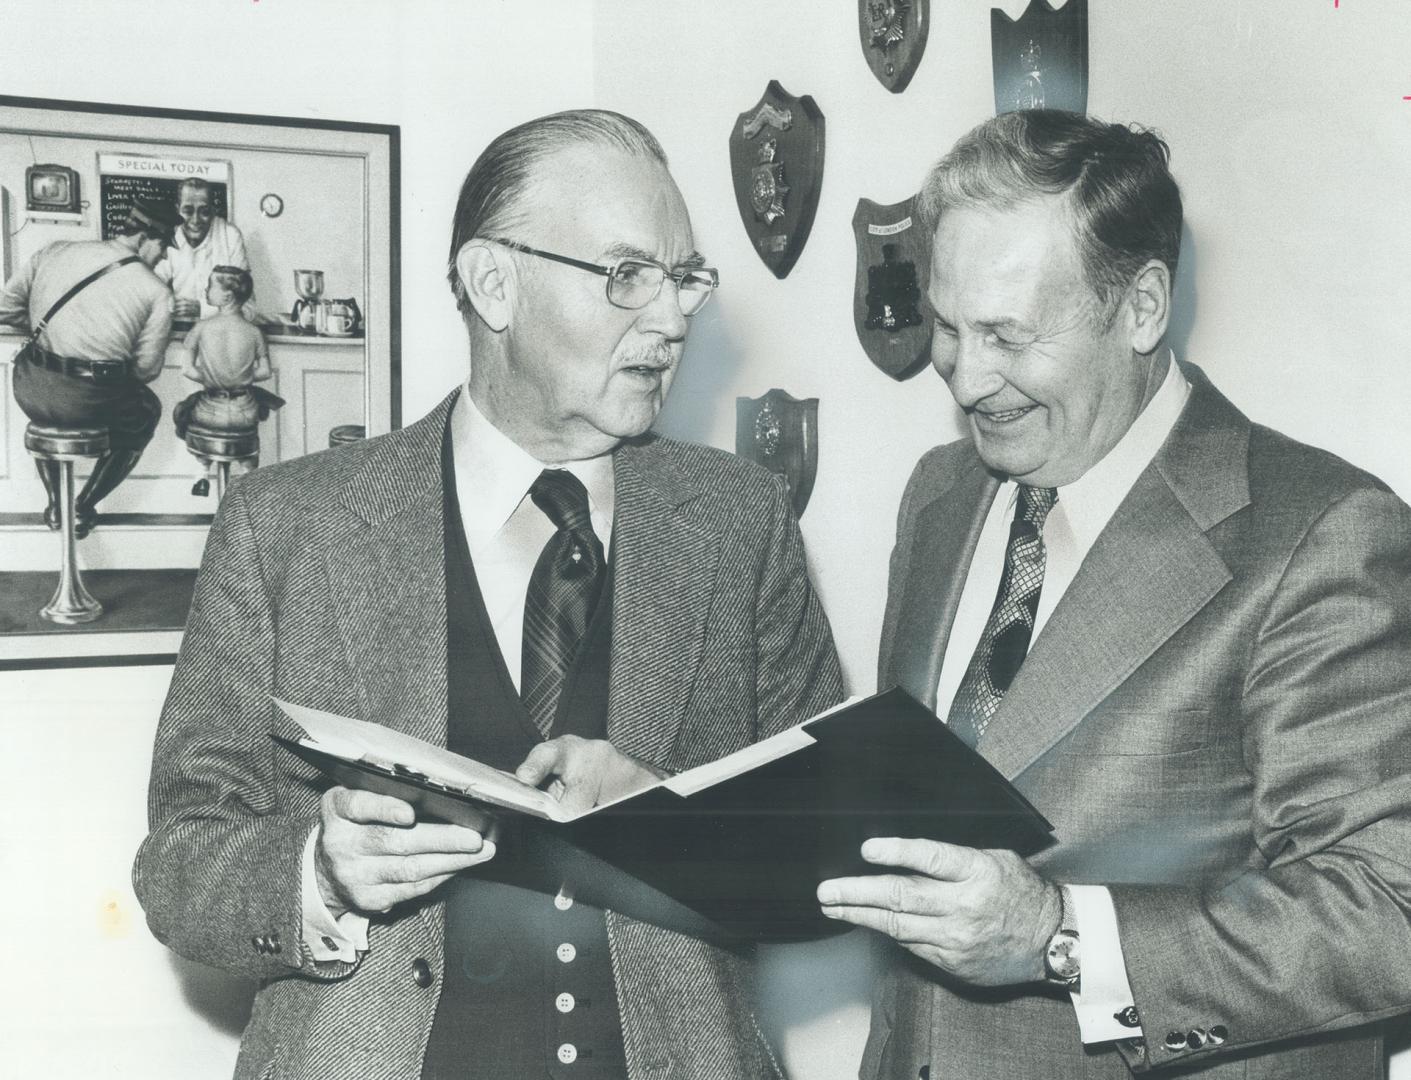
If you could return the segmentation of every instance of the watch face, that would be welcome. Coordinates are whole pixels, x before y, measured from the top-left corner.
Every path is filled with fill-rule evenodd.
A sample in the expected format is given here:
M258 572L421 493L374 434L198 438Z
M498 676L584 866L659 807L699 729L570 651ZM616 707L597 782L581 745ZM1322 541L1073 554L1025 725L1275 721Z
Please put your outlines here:
M284 206L282 199L276 194L270 193L263 196L260 202L260 207L261 211L265 216L273 218L278 216L282 213Z
M1075 980L1080 973L1079 958L1079 939L1077 934L1071 931L1060 930L1050 939L1045 955L1045 962L1051 976L1060 980Z

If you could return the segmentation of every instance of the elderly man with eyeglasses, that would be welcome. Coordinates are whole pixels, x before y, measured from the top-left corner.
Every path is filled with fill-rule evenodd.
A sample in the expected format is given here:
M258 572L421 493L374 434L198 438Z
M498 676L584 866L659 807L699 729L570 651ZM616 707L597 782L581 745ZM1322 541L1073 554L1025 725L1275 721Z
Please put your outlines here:
M152 832L138 856L134 879L154 932L179 952L262 982L236 1070L239 1077L764 1078L780 1070L752 1015L748 960L698 940L574 901L572 879L554 896L498 881L517 852L463 827L420 820L406 802L328 785L269 741L270 732L299 735L277 717L270 695L404 730L548 787L570 806L594 806L669 773L712 760L809 717L841 697L841 676L826 620L807 578L800 536L781 480L720 451L673 442L650 431L681 359L689 324L719 283L695 248L687 212L658 142L637 122L607 111L571 111L528 122L495 139L466 176L455 215L448 276L470 336L469 380L421 422L378 439L261 470L231 487L213 529L184 644L156 740L150 803Z

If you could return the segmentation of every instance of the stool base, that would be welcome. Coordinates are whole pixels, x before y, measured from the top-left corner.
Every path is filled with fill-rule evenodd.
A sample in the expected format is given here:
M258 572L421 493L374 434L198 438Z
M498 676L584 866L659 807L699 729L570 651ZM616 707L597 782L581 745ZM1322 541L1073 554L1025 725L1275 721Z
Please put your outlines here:
M72 459L60 460L60 530L61 556L59 580L52 598L40 611L41 617L48 621L65 625L75 625L94 621L102 615L103 607L87 590L83 583L77 560L74 524L75 520L75 503Z

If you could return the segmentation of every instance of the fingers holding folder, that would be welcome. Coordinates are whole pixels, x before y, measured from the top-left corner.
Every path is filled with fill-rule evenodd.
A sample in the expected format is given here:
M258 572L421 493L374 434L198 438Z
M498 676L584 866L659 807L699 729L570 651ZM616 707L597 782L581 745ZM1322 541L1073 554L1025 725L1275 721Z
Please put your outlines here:
M326 791L322 798L320 832L315 851L315 872L324 903L335 918L349 910L364 914L386 912L396 905L429 892L458 872L491 860L497 851L494 842L477 831L460 825L418 821L412 805L394 797L336 786Z

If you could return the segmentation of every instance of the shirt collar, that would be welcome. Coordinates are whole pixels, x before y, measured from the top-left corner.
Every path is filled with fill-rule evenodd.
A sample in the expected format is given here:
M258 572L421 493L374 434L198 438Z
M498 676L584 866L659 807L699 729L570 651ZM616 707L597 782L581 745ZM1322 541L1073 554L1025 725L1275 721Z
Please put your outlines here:
M543 463L533 457L488 420L472 401L467 383L459 396L451 417L452 450L467 544L472 556L499 533L523 501L535 479L546 468L565 468L579 479L586 488L595 531L602 533L610 529L615 505L614 469L611 452L593 458L561 463Z
M1058 489L1059 499L1048 520L1054 526L1066 524L1078 551L1087 551L1105 527L1140 475L1152 461L1175 425L1189 398L1191 387L1177 364L1172 351L1167 349L1168 368L1160 388L1109 452L1078 479ZM1012 512L1018 493L1018 483L1007 480L1002 489L1007 512Z
M1168 348L1168 368L1160 388L1110 451L1078 479L1060 489L1060 501L1069 525L1083 550L1090 547L1135 484L1137 479L1152 461L1175 425L1189 397L1191 388Z

